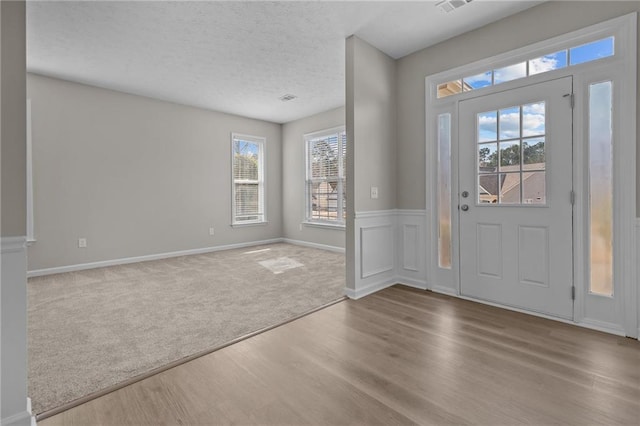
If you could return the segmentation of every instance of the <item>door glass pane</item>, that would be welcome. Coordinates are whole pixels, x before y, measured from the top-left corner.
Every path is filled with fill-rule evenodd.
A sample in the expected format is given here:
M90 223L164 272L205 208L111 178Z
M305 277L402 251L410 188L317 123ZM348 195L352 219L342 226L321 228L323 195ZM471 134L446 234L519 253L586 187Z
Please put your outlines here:
M484 144L480 144L478 147L478 169L479 173L495 173L497 170L498 158L497 147L497 143L488 143Z
M492 204L497 203L498 199L498 174L488 174L486 175L480 175L478 178L478 204Z
M517 141L500 142L500 171L520 171L520 144L519 140L515 140Z
M522 143L523 163L523 170L541 169L545 169L545 137L538 138L524 139Z
M613 295L613 220L612 216L613 208L613 167L612 144L612 82L608 81L589 85L589 144L590 236L590 293L609 296Z
M546 175L544 171L536 171L534 172L523 172L522 179L523 204L546 204Z
M439 84L437 88L437 99L457 94L462 93L462 80L456 80L445 83Z
M521 199L520 195L521 191L521 175L519 171L512 173L500 173L499 178L500 189L499 200L499 204L521 204Z
M546 204L545 107L545 102L541 101L477 114L478 138L477 142L478 186L478 204L495 204L502 205L525 204ZM499 142L493 142L497 135Z
M550 71L563 68L567 66L567 50L562 51L546 55L529 61L529 75L533 75Z
M465 91L470 90L477 89L493 85L492 84L492 71L488 71L481 74L463 78L463 86Z
M537 102L539 103L527 104L522 107L523 122L522 129L522 137L545 135L545 102Z
M501 109L499 113L499 134L501 140L508 139L518 138L520 135L520 107L510 107L512 108Z
M494 84L498 84L521 78L526 77L527 69L527 62L524 62L494 70Z
M597 41L576 47L570 49L570 65L575 65L600 59L614 55L614 36Z
M438 115L438 218L439 222L438 227L438 259L440 268L451 268L451 155L451 115L448 113Z
M491 111L478 114L478 123L477 127L478 131L478 142L486 142L493 141L497 140L497 111Z

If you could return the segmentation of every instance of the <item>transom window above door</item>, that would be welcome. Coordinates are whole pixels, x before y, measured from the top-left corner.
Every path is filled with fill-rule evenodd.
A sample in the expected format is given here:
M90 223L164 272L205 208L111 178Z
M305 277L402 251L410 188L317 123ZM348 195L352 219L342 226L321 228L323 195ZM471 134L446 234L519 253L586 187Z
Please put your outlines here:
M535 204L542 205L546 204L546 190L545 123L546 109L545 102L541 101L528 104L509 107L497 110L488 111L477 114L476 127L478 196L477 203L483 205L491 204L502 205Z
M437 84L437 99L443 98L503 83L530 76L585 63L613 56L615 52L615 37L611 36L585 44L578 45L513 64L498 68L484 71L474 75Z

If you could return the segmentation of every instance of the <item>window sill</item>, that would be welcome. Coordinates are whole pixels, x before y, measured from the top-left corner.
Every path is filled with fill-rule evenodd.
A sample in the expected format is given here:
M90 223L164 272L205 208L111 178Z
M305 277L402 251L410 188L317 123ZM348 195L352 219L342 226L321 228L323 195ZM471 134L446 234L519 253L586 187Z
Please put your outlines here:
M301 224L307 227L314 227L328 229L345 230L345 224L332 223L326 222L317 222L305 221Z
M250 222L244 223L240 222L236 223L232 223L230 226L234 228L238 228L255 226L259 226L268 225L268 221L261 221L259 222Z

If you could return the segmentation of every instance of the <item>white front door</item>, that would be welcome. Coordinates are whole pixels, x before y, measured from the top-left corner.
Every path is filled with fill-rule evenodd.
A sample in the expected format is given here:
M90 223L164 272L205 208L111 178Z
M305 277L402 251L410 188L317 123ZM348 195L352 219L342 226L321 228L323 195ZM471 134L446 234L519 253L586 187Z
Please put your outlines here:
M573 318L572 167L572 76L459 102L459 173L460 275L461 295L568 319Z

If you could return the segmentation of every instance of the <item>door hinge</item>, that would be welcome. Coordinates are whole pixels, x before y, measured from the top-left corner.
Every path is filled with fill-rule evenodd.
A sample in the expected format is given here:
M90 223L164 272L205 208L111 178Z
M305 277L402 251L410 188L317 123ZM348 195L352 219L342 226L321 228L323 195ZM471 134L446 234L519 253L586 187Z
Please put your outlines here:
M572 93L567 94L563 95L563 97L568 97L570 102L570 105L571 109L574 109L575 103L575 95Z
M572 206L575 205L575 192L576 191L572 190L570 192L570 201Z
M575 290L575 286L572 286L571 289L571 299L574 300L575 300L575 295L576 291Z

